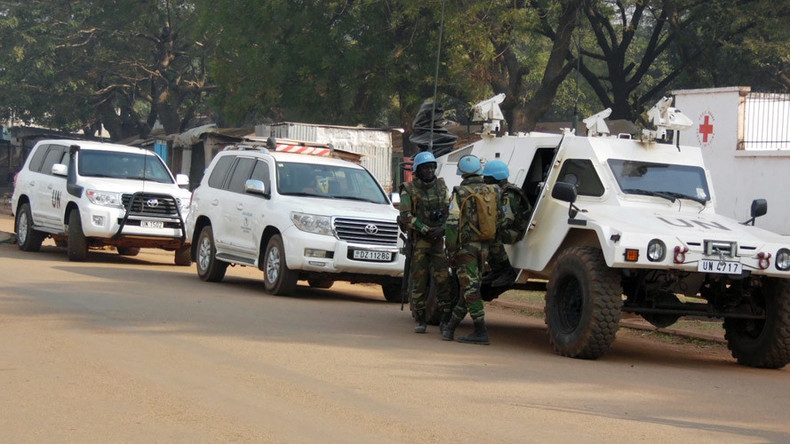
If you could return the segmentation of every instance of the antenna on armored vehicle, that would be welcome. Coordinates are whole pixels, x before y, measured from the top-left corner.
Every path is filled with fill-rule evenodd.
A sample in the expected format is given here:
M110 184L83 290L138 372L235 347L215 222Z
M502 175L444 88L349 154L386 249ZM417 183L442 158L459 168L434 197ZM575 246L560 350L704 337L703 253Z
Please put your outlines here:
M607 109L587 118L583 120L588 131L588 135L592 137L603 135L609 135L610 133L609 129L605 121L611 114L612 110L611 108L607 108Z
M678 131L688 129L693 125L693 121L676 108L670 106L673 101L673 97L664 97L656 103L656 105L647 112L647 116L656 128L656 130L643 130L643 135L651 140L665 140L667 135L667 130Z
M503 92L491 98L475 104L472 108L473 114L472 121L479 122L483 122L483 134L491 135L500 130L502 121L504 120L504 117L499 106L499 104L503 102L506 96Z

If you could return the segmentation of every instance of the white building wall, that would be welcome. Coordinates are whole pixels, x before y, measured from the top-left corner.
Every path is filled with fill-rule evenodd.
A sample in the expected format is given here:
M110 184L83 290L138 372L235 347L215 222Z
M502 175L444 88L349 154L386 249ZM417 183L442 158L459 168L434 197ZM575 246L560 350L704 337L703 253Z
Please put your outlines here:
M675 99L674 106L695 122L689 130L681 131L680 145L696 145L702 147L703 156L712 180L717 212L740 221L749 219L752 199L765 198L768 202L768 214L756 220L756 226L785 235L790 235L790 183L790 150L739 150L739 140L743 140L745 100L751 88L745 87L720 88L674 91Z

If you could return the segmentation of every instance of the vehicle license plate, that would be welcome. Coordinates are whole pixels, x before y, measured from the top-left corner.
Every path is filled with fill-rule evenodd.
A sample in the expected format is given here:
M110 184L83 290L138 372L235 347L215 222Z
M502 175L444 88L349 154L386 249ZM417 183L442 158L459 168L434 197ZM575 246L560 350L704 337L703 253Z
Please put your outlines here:
M742 272L742 265L740 262L730 261L723 261L717 260L703 259L698 262L698 271L707 273L726 274L740 275Z
M366 261L370 261L385 262L391 261L392 256L391 252L378 251L360 250L353 250L353 259Z
M152 221L142 220L141 223L141 227L144 228L151 228L160 229L164 227L164 222L162 221Z

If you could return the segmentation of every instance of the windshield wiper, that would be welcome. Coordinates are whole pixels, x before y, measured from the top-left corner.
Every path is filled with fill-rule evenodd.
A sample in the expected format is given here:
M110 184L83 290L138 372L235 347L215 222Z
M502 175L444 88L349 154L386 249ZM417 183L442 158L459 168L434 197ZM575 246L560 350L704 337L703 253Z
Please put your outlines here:
M624 192L628 194L633 194L649 196L655 196L664 198L674 203L676 199L675 197L668 193L642 189L623 189L623 193Z
M703 198L682 193L677 192L665 191L661 191L660 193L668 195L674 197L674 198L691 200L701 204L701 205L706 206L707 200Z
M660 197L668 200L674 203L678 199L685 199L692 200L704 206L708 203L706 199L681 193L669 191L657 191L641 189L622 189L625 193Z

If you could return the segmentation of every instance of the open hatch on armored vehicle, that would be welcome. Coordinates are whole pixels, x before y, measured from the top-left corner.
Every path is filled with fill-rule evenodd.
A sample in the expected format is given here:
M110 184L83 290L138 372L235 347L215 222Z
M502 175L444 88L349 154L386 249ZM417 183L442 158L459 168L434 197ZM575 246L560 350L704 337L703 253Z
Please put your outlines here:
M537 133L495 136L499 121L488 119L482 140L439 157L437 174L445 179L449 187L457 184L456 163L463 155L474 154L484 161L499 159L509 163L510 182L522 187L534 205L525 239L507 247L511 262L519 273L515 287L546 280L545 316L550 344L559 355L594 360L607 352L615 338L622 312L636 313L657 327L668 327L684 315L723 319L726 340L734 358L742 365L781 369L790 358L790 239L756 227L755 219L767 212L766 200L752 201L752 219L741 223L715 213L715 198L699 147L685 146L671 142L690 121L664 99L649 113L657 130L644 130L640 141L629 135L609 135L604 112L585 120L590 136L578 136L567 130L562 134ZM504 291L483 286L484 299L490 300ZM478 116L498 116L498 109L478 109ZM498 101L484 101L485 107L497 107Z

